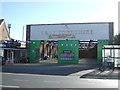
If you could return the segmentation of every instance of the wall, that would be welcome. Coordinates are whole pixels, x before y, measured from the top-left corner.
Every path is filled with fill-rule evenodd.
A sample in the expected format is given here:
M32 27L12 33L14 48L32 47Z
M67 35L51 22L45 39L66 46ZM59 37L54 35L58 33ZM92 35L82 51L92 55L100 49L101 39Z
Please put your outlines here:
M30 47L30 54L29 52L30 56L30 63L38 63L39 61L36 56L37 56L37 51L36 53L37 48L40 48L40 40L31 40Z
M59 40L58 43L58 63L78 63L78 40ZM61 53L65 52L63 51L73 51L71 52L75 55L74 56L73 60L69 60L68 58L66 59L65 57L65 60L61 58Z
M10 39L8 33L6 26L4 21L3 21L0 26L0 40L9 40Z
M113 32L109 31L114 29L112 27L113 23L109 23L105 22L107 23L72 23L56 24L45 24L31 25L30 28L30 39L33 40L66 40L66 38L70 40L108 40L112 37L108 36L110 35L108 34Z

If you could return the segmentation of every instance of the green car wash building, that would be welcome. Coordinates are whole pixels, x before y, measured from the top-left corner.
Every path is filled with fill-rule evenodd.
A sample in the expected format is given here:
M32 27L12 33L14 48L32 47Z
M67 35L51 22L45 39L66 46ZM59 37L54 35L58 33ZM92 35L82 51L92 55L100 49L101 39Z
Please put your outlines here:
M93 56L96 56L96 59L98 63L101 63L102 61L102 46L110 44L112 42L113 34L113 22L99 22L97 23L69 23L51 24L31 24L26 26L26 41L28 42L27 45L27 54L30 59L30 62L33 63L37 63L41 60L40 59L54 58L56 58L58 59L58 63L78 63L79 58L85 56L92 56L93 53L95 54ZM84 54L85 51L88 54ZM91 50L96 49L93 51Z

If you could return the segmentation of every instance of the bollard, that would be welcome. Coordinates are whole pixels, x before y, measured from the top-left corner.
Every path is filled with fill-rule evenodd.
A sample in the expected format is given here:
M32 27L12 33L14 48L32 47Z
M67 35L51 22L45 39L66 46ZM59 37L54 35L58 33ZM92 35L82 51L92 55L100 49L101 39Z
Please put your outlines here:
M10 64L10 60L8 60L8 64Z

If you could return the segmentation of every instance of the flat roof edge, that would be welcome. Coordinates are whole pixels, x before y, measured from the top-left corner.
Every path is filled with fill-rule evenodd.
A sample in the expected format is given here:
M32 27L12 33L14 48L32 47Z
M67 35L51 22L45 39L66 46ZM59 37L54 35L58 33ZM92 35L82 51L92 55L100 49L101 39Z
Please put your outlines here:
M26 50L26 48L1 48L1 50Z
M113 24L115 22L86 22L84 23L56 23L44 24L27 24L25 25L31 26L44 25L64 25L69 24L67 25L76 24Z

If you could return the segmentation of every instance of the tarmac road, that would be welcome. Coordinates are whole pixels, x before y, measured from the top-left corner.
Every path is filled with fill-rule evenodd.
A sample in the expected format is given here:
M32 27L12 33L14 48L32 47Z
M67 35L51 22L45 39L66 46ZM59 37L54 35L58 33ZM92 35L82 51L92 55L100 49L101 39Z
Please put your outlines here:
M61 76L47 75L43 75L29 74L7 73L2 73L2 85L0 85L0 87L9 88L118 88L118 80L114 80L102 79L82 79L76 76Z
M89 64L84 63L80 64L67 64L49 63L41 63L37 64L20 64L6 65L2 67L2 71L0 75L2 75L2 83L0 86L0 87L9 88L118 88L118 80L116 79L96 79L80 78L80 75L82 75L86 73L88 73L92 70L99 67L97 64Z

